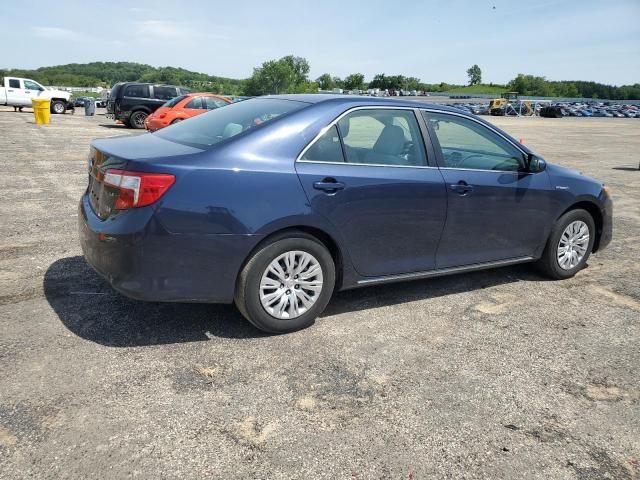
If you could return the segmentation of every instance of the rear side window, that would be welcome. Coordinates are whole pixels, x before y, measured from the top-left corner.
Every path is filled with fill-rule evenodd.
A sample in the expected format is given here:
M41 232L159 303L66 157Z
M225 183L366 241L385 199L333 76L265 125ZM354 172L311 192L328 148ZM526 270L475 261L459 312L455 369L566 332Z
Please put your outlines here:
M168 140L204 149L212 146L219 142L274 120L280 117L306 107L307 103L295 101L269 98L257 98L229 105L224 108L215 109L203 115L195 116L187 122L180 122L167 129L163 129L153 134Z
M389 109L362 109L347 114L337 123L343 140L346 162L376 165L403 166L425 166L427 162L424 145L415 114L411 110Z
M9 79L9 87L12 88L20 88L20 83L18 79Z
M127 86L124 92L124 96L130 97L143 98L148 98L149 94L148 85L132 84Z
M344 162L344 156L337 128L334 124L309 147L300 160L328 162Z
M175 87L158 86L154 86L153 91L154 89L154 98L166 100L174 98L178 95L177 90Z

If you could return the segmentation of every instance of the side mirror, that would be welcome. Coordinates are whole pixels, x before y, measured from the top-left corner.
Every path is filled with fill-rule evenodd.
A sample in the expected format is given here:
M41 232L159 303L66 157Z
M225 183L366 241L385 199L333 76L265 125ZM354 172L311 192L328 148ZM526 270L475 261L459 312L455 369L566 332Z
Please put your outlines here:
M546 165L545 161L531 153L523 155L525 163L525 167L527 171L535 173L545 170Z

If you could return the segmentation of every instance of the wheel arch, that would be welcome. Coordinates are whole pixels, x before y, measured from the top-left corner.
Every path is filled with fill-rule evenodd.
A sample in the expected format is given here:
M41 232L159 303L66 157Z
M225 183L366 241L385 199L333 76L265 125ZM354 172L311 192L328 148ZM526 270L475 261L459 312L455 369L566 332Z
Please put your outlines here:
M50 109L51 113L55 113L53 105L55 104L53 103L62 103L64 107L63 114L66 113L68 100L58 97L54 97L50 99Z
M292 225L274 231L265 236L249 253L244 260L237 273L236 280L236 286L240 275L249 260L258 251L265 245L269 243L278 237L285 237L290 233L300 232L315 238L320 243L325 246L330 253L334 261L335 267L335 282L334 291L340 290L342 286L344 274L344 255L337 241L328 233L321 228L305 225Z
M582 209L588 212L593 219L596 227L596 234L593 246L592 252L596 252L598 250L603 230L603 220L602 213L599 207L595 202L583 199L571 205L558 216L558 220L563 215L572 210Z

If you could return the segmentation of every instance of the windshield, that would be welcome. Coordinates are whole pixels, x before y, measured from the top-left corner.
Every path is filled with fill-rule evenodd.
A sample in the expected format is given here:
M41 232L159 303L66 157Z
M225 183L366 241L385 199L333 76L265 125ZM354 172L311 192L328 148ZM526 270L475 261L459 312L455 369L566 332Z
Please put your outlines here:
M176 97L175 97L168 101L161 106L165 107L169 107L171 108L173 107L182 100L188 96L186 95L181 95Z
M229 105L192 118L187 122L181 122L161 130L154 134L168 140L200 148L207 148L217 143L284 115L306 107L307 103L295 101L269 98L257 98Z

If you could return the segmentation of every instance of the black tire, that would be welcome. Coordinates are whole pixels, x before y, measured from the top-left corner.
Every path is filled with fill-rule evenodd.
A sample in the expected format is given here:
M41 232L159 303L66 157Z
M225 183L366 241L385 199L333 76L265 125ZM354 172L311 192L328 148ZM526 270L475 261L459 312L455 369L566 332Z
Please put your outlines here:
M129 119L128 126L135 129L144 129L145 127L144 122L149 113L141 110L137 110L132 113Z
M542 255L536 264L540 271L547 276L553 279L559 280L573 277L577 272L584 268L593 248L596 232L595 223L590 213L582 209L576 209L568 212L561 216L556 222L550 234L546 245ZM562 234L569 224L578 220L584 222L587 226L589 230L589 240L586 253L577 265L570 269L565 269L561 267L557 257L557 251Z
M238 309L246 319L259 329L269 333L286 333L302 329L312 325L325 308L331 297L335 284L335 266L332 256L324 245L313 236L300 232L289 232L277 236L261 247L251 256L242 270L238 278L235 294L235 303ZM283 253L294 250L301 251L311 254L318 262L322 269L323 285L316 301L306 312L299 316L291 319L279 319L269 314L263 306L260 300L260 283L263 274L271 262Z
M52 114L64 114L66 111L66 106L65 102L58 100L53 100L50 106L50 110Z

